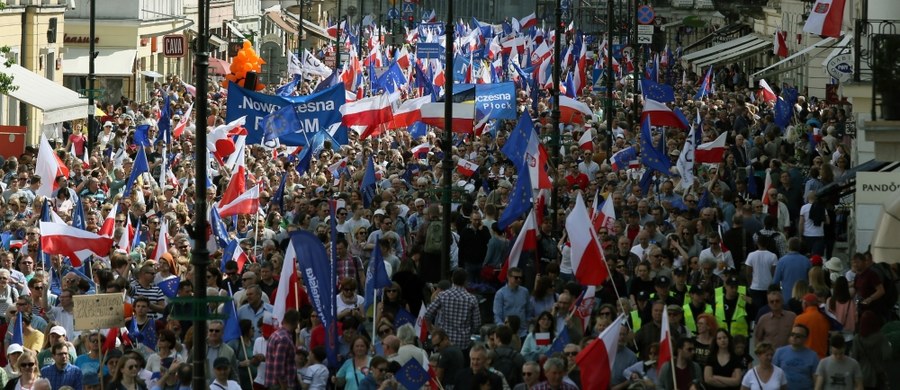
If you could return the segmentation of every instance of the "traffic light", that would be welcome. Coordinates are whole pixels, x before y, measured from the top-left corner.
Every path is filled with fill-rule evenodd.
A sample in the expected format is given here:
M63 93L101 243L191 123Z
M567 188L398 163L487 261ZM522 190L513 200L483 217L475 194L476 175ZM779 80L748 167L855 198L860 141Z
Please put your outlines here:
M407 20L408 20L408 26L411 30L414 26L414 16L410 15Z

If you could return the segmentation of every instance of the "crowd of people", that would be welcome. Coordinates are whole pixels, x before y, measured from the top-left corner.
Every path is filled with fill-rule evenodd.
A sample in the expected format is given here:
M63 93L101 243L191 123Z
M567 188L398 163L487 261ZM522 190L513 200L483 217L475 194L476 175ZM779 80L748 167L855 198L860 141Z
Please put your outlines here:
M106 103L91 150L84 122L67 123L64 137L50 141L70 176L49 178L35 175L37 147L2 162L4 247L0 255L0 306L5 316L0 382L7 389L97 389L189 389L193 339L206 337L209 386L218 389L400 389L399 369L412 360L433 371L432 389L577 389L592 362L576 364L579 353L620 316L625 316L609 384L612 389L887 389L887 367L892 351L880 329L895 318L897 268L879 265L865 252L840 257L833 246L846 237L846 219L838 196L817 197L817 190L843 180L851 165L847 107L799 97L790 129L775 126L772 104L755 99L755 91L736 81L746 77L737 64L715 69L716 90L700 100L692 100L701 76L686 70L685 84L675 79L676 107L700 117L703 143L727 132L728 148L720 163L698 165L695 184L684 187L678 174L655 173L649 186L639 184L646 166L612 167L610 154L639 144L641 98L631 84L619 85L611 130L601 114L563 128L558 160L548 167L559 199L535 204L541 219L535 249L522 252L517 267L503 268L523 222L501 230L497 223L511 197L518 171L501 149L517 123L505 121L496 132L455 136L454 145L443 145L439 129L415 139L406 131L392 131L364 140L351 130L348 144L321 149L304 175L297 172L293 148L245 145L246 188L261 184L259 212L225 219L228 231L250 261L240 266L216 250L206 270L192 267L191 248L207 243L194 236L192 221L204 213L195 209L194 148L194 121L205 121L209 130L226 123L226 91L210 81L208 118L192 118L180 139L145 147L150 172L124 197L136 153L134 127L150 123L149 140L157 139L160 106L168 93L173 125L190 113L194 98L176 75L155 86L149 98ZM300 230L312 232L335 254L339 365L329 364L319 313L302 292L300 305L273 324L271 319L290 234ZM574 271L564 223L577 195L613 203L616 220L596 231L610 275L590 300ZM68 259L42 254L39 225L46 203L65 221L71 221L80 201L88 231L97 232L115 207L115 250L76 269ZM178 308L157 284L178 277L178 297L191 296L196 272L206 272L208 295L232 295L239 320L240 337L225 341L226 321L211 320L206 335L194 335L190 322L174 318ZM72 296L97 292L124 294L129 334L76 330ZM455 191L451 221L441 220L440 186L444 153L479 165L473 176L454 170ZM551 146L550 96L517 91L518 111L531 113L543 143ZM374 308L367 310L364 297L370 260L379 251L391 281ZM451 275L440 275L440 256L427 237L445 224L452 226ZM234 178L214 159L207 201L213 205ZM376 196L367 208L359 188L370 156L377 170ZM661 128L674 166L688 132ZM578 98L599 114L604 108L601 97L588 92ZM35 195L47 179L56 183L51 199ZM168 227L167 251L155 256L162 227ZM12 343L13 328L21 314L23 344ZM671 335L669 346L659 345L664 315ZM318 80L304 80L295 93L310 94ZM576 141L590 131L594 148L585 151ZM328 167L346 157L346 167L336 177ZM424 327L402 320L423 312ZM671 360L658 368L662 350L671 351ZM330 236L332 203L338 237ZM426 153L413 155L413 147L428 144ZM283 196L275 195L284 176Z

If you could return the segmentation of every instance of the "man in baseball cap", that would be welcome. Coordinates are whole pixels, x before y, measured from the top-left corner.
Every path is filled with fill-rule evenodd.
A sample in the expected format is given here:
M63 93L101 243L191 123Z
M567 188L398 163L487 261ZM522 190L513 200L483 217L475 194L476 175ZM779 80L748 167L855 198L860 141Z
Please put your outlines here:
M39 368L42 368L54 364L54 361L52 357L51 346L64 341L69 347L70 361L74 362L76 358L74 345L68 341L66 329L58 325L50 328L49 335L50 342L47 348L40 352L37 357Z

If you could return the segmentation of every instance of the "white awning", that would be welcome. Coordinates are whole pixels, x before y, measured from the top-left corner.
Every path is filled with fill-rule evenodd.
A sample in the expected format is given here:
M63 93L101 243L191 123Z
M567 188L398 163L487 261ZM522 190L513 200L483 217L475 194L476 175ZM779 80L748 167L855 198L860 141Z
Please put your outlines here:
M156 79L163 77L163 75L158 72L155 72L151 70L142 70L141 73L143 76L148 77Z
M732 46L728 48L692 61L692 63L695 69L701 69L719 63L730 61L736 61L764 50L768 47L771 47L772 43L754 36L750 36L750 40L736 46Z
M682 56L682 60L692 62L700 58L711 55L736 46L743 44L756 38L752 35L748 35L732 40L704 49L686 54Z
M124 48L122 49L97 49L99 54L95 60L95 75L100 76L130 76L134 74L134 66L137 50ZM75 75L88 75L89 71L88 48L67 48L63 61L63 73L68 76Z
M760 75L778 67L783 64L793 60L805 54L818 47L828 44L832 43L835 39L832 37L828 37L793 54L751 75L751 78L755 78Z
M86 99L82 98L78 93L56 83L17 64L13 64L9 67L0 66L0 72L14 77L14 82L19 88L8 94L9 96L35 107L43 111L43 124L49 124L85 118L90 110Z
M244 34L240 31L239 25L238 27L234 22L235 21L227 21L226 25L233 35L239 38L244 39L246 39L245 38Z
M220 48L223 48L227 46L227 41L221 38L214 34L210 34L209 43L216 46Z
M334 37L330 36L325 28L323 28L317 24L313 23L306 19L303 19L303 29L321 39L326 41L330 41L334 40Z

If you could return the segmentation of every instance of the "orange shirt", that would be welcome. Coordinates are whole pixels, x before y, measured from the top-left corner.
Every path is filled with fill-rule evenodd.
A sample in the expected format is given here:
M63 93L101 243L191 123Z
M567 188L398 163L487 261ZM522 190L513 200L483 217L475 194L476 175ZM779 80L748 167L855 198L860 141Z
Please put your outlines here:
M794 321L794 325L804 325L810 330L805 345L816 352L820 359L825 358L828 354L828 346L830 326L829 322L817 307L806 307L803 313L798 316Z

